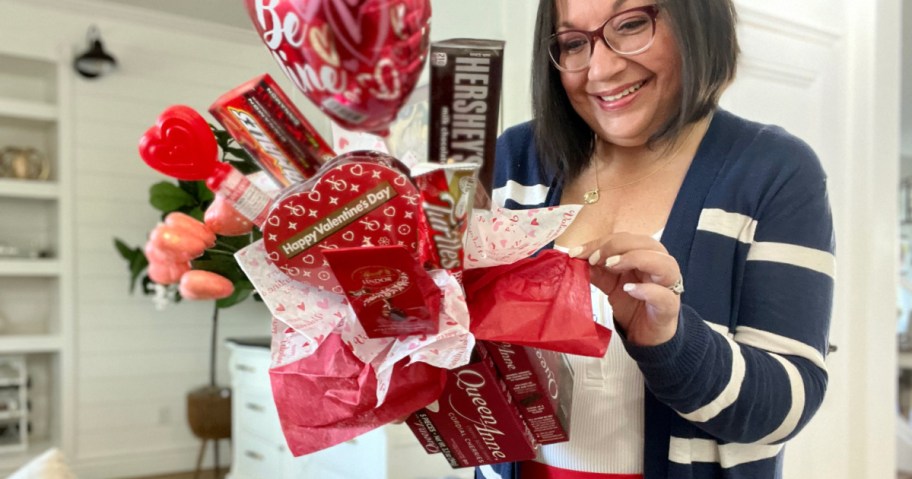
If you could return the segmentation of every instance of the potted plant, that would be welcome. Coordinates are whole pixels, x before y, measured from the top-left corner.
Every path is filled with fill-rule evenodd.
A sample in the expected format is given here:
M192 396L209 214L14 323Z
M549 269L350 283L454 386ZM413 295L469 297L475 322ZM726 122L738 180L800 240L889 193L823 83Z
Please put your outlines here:
M207 441L231 438L231 388L219 386L216 379L218 323L220 310L240 303L251 297L259 299L252 284L233 258L234 253L260 238L261 234L257 228L244 219L225 202L210 191L202 181L161 181L150 186L149 199L151 206L160 211L164 222L154 229L145 247L131 246L119 238L114 239L115 248L128 264L130 277L128 290L133 294L138 286L143 294L153 296L159 308L168 303L178 303L184 299L214 298L209 345L209 383L189 391L187 397L187 417L190 428L194 435L203 440L197 463L198 471ZM166 229L173 218L179 218L185 231L201 228L214 233L201 253L194 253L192 258L182 258L167 268L158 263L155 245L156 233ZM244 150L238 147L227 132L210 125L220 148L222 160L230 163L241 172L249 173L260 170ZM213 283L225 285L231 293L213 295L199 289L211 288ZM194 286L192 275L206 275ZM216 467L218 467L218 449L216 444L215 451Z

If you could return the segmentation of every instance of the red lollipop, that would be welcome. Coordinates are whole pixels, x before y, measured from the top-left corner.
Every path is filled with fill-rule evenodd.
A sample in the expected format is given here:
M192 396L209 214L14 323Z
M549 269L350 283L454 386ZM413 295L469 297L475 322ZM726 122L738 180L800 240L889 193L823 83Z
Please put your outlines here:
M253 186L249 180L227 163L219 161L217 142L205 119L192 108L182 105L174 105L163 111L155 124L144 133L139 142L139 154L149 166L163 174L182 180L205 180L210 189L223 195L237 211L257 225L262 225L271 203L270 197Z
M246 7L260 36L284 72L309 99L341 126L354 131L364 131L384 135L419 79L429 44L430 0L245 0Z
M140 155L149 166L163 174L183 180L204 180L213 176L218 172L231 167L218 161L218 146L214 136L206 120L193 109L184 105L173 105L164 110L158 118L156 124L149 128L141 138L139 144Z

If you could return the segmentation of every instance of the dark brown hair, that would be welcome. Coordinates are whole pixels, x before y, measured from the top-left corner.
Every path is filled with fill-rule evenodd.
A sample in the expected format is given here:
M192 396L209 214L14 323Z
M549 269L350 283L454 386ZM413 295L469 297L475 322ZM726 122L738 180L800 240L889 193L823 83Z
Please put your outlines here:
M649 139L651 147L674 138L688 125L703 118L715 109L722 92L735 76L737 58L740 52L735 32L736 14L732 0L664 0L658 4L661 9L659 15L670 26L681 56L681 98L675 112ZM553 173L563 173L568 180L576 177L589 163L595 144L594 133L585 121L574 111L560 80L560 73L550 62L548 51L549 37L556 31L557 15L556 0L540 0L536 23L532 65L532 107L536 145L543 165Z

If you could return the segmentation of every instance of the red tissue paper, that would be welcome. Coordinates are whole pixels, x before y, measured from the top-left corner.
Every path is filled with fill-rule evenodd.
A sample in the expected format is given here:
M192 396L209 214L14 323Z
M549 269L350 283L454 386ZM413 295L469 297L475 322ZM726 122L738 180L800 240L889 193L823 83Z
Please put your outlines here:
M612 332L595 322L592 316L589 277L589 264L554 250L546 250L535 256L506 265L464 271L463 282L471 320L470 329L476 339L508 343L573 354L595 357L604 357Z
M407 415L437 399L443 390L445 382L445 370L422 363L407 365L405 359L396 364L386 400L377 407L376 378L370 365L359 360L343 342L339 334L330 334L312 356L270 370L273 394L280 420L290 451L296 456L312 453L346 441Z

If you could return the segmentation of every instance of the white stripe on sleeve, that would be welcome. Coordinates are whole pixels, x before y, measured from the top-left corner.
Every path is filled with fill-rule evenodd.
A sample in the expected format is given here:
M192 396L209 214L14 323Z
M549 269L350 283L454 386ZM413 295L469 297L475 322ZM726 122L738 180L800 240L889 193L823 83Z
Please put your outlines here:
M745 360L741 352L739 345L726 336L724 336L731 349L732 358L731 373L729 382L716 398L702 407L690 413L680 413L679 411L680 416L690 421L699 423L706 422L712 419L736 401L740 393L745 374Z
M720 209L714 209L708 208L702 210L699 219L697 229L703 231L711 232L735 239L743 243L752 243L754 239L757 223L754 219L748 216L737 213L733 213Z
M737 326L734 338L736 342L771 352L789 356L797 356L808 360L821 369L826 370L826 365L823 355L816 349L808 345L797 340L762 330L744 326Z
M784 445L753 445L733 443L720 445L714 441L706 439L690 439L675 437L670 437L669 460L678 464L707 463L718 463L724 468L729 468L751 462L775 457L782 449Z
M783 243L767 242L757 242L751 245L747 258L748 261L769 261L806 268L835 278L835 257L831 253L811 248Z
M789 379L791 394L791 406L784 420L777 429L765 437L756 442L756 444L769 444L783 439L795 430L801 418L805 404L805 393L803 380L796 366L782 357L776 354L769 354L775 359L781 363L787 374Z

